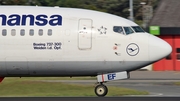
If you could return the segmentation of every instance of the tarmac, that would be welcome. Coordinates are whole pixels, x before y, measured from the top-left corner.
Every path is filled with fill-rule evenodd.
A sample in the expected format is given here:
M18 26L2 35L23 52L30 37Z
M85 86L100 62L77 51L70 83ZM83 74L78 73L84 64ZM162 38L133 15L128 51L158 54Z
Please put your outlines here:
M149 92L149 95L141 96L142 97L180 97L180 86L179 86L174 83L180 82L180 72L174 71L167 71L163 72L159 71L158 72L152 71L134 71L130 73L131 77L130 79L124 80L113 81L105 83L105 85L110 86L122 87L134 89L142 91L146 91ZM98 81L96 80L42 80L45 82L61 82L73 84L90 84L94 84ZM137 95L128 95L132 97L137 97ZM94 89L93 87L92 89ZM139 95L138 97L140 97Z
M72 98L68 97L70 98L58 97L34 97L36 98L30 97L32 98L22 97L24 98L19 97L13 98L15 97L10 97L8 98L0 98L0 101L180 101L180 98L174 97L100 97L102 98L98 97L74 97Z
M1 96L0 101L62 101L87 101L180 101L180 86L174 84L177 82L180 82L180 72L178 71L134 71L130 73L131 78L126 80L121 80L109 82L106 83L107 86L109 86L124 87L138 90L147 91L151 94L143 96L130 95L128 96L114 97L69 97L70 98L64 97L8 97L2 97ZM94 80L42 80L45 82L60 82L80 84L93 84L98 81Z
M130 80L134 80L132 79L137 80L180 80L180 71L134 71L130 73Z

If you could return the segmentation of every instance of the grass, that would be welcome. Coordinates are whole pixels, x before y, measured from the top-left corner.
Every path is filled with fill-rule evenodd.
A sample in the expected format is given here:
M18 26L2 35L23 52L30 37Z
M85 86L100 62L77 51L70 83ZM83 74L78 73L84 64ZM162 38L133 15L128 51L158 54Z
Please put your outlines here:
M45 80L43 79L54 80L56 79L60 80L57 78L20 78L22 79L16 78L6 78L0 85L0 96L3 97L83 97L96 96L94 93L94 85L87 85L73 84L69 84L58 82L52 82L54 83L38 81L39 80ZM143 91L139 91L131 89L125 88L113 87L109 86L109 91L107 96L113 96L132 95L147 95L148 93L149 92Z
M175 82L174 84L178 86L180 86L180 82Z

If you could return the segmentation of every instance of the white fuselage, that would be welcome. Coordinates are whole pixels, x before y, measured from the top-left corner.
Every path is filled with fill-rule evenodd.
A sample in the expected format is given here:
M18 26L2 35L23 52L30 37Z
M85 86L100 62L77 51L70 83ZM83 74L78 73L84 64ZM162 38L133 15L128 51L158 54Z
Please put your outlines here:
M0 76L71 76L94 76L99 74L106 73L125 71L130 71L141 68L158 60L168 55L171 51L171 47L167 43L160 39L147 33L139 33L134 31L134 33L127 35L118 33L112 30L114 26L120 26L124 27L139 26L136 24L126 19L120 17L105 13L95 11L69 8L37 7L13 6L0 6Z

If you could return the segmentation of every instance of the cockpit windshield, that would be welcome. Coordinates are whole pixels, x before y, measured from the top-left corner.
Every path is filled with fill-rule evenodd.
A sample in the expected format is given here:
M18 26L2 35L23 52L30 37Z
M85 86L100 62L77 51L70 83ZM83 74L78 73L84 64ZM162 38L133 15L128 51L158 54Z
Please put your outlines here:
M128 26L114 26L113 29L114 32L121 34L127 35L135 33L140 33L145 32L141 27L137 26L130 26L132 27Z
M134 33L134 31L129 27L123 27L125 31L126 35Z
M131 26L136 33L143 32L145 32L141 27L137 26Z
M120 26L114 26L113 29L113 31L121 34L124 34L123 28Z

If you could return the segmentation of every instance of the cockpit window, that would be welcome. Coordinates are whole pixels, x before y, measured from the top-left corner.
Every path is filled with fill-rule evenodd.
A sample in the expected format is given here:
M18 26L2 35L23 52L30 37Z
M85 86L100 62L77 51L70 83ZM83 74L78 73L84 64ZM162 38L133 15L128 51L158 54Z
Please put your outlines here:
M139 32L145 32L141 27L137 26L132 26L133 30L138 33Z
M126 35L134 33L134 31L129 27L123 27L126 33Z
M113 31L121 34L124 34L123 28L120 26L114 26L113 29Z

